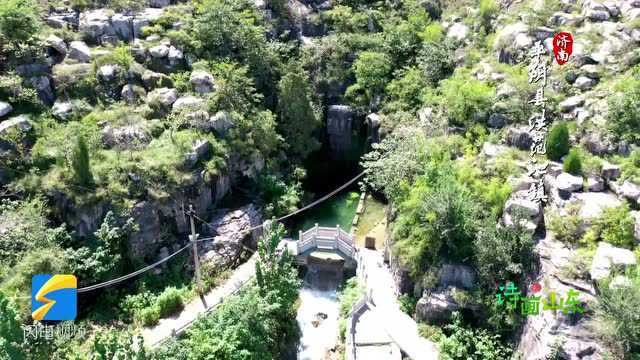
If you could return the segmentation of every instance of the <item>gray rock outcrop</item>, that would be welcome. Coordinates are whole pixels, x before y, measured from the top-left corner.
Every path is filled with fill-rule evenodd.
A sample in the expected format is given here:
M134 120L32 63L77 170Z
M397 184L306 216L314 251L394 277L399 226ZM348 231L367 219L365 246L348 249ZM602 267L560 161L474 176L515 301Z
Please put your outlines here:
M615 268L622 270L629 266L636 265L637 261L634 253L630 250L615 247L603 241L598 244L598 247L593 258L590 270L590 275L593 280L600 280L609 276L612 269Z
M214 237L213 241L204 242L202 247L200 248L203 254L204 261L210 262L219 266L227 266L236 262L241 254L244 246L255 249L258 240L262 234L262 229L248 230L262 223L262 216L258 209L253 204L249 204L238 209L231 211L227 209L222 209L216 212L209 223L203 231L208 236Z
M332 157L335 159L342 159L351 146L354 117L354 112L350 106L342 105L331 105L327 111L327 129Z

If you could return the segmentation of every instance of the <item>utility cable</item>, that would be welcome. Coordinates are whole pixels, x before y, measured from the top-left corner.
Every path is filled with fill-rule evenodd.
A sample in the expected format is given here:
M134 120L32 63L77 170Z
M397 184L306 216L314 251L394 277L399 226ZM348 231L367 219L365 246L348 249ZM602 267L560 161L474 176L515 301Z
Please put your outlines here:
M116 284L134 277L164 263L184 250L193 244L189 243L177 251L154 263L129 274L110 280L100 283L78 289L77 292L82 293L109 286ZM311 203L300 209L276 219L274 220L278 222L298 214L313 207L314 207L330 198L352 184L366 173L366 170L365 170L340 187L319 199ZM265 224L261 224L245 230L240 233L241 235L262 228ZM198 220L211 227L212 225L194 214L194 217ZM214 239L214 237L210 237L197 240L198 241L209 241ZM244 248L251 251L256 251L245 246L241 245Z

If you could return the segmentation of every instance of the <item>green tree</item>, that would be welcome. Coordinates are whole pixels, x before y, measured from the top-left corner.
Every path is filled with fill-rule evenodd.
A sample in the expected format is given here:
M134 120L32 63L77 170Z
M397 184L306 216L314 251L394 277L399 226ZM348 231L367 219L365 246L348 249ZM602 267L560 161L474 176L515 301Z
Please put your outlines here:
M16 43L26 41L36 34L40 26L39 16L36 5L30 0L3 0L0 4L0 34L10 42Z
M278 105L279 127L288 145L291 154L300 159L304 159L312 152L318 149L320 144L314 136L314 132L318 129L321 123L318 113L314 107L312 99L312 92L307 74L299 63L291 63L278 85Z
M399 205L399 215L393 226L392 236L395 241L394 248L397 252L403 265L407 266L415 276L443 258L455 261L462 261L469 260L473 253L473 240L478 228L478 214L477 201L468 189L457 182L451 170L451 164L441 163L436 174L428 174L418 179L412 187L406 200Z
M580 175L582 172L582 163L579 152L575 149L571 149L568 154L565 158L563 164L563 169L564 171L574 175Z
M20 345L23 341L22 336L21 323L16 309L8 297L0 290L0 359L8 359L17 360L24 359L25 356Z
M550 160L559 161L563 156L567 154L570 148L569 139L569 132L566 123L562 122L553 125L547 136L546 143L546 155Z
M626 80L621 86L622 96L612 96L609 101L608 124L609 129L620 139L635 143L640 145L640 79L631 78Z
M512 350L502 344L500 336L489 333L488 330L467 328L462 325L461 316L456 312L453 316L453 324L445 326L445 331L448 335L441 338L439 342L439 347L441 359L449 360L482 359L480 360L501 359L507 359L511 357Z
M82 135L77 137L76 143L72 153L71 163L76 183L82 186L88 187L94 184L93 176L91 171L89 151L84 137Z
M352 99L358 105L364 107L374 107L383 93L384 88L390 78L392 67L392 62L388 55L380 52L366 51L359 54L352 67L356 77L356 84L352 85L347 89L346 96Z
M440 82L440 92L439 96L427 95L427 102L435 102L439 104L448 116L450 124L458 126L469 126L476 122L488 119L488 112L493 102L495 93L494 88L486 83L477 79L470 74L468 70L460 69L456 69L453 76Z
M424 77L430 85L435 87L440 80L444 79L452 74L455 68L452 50L444 43L438 43L426 42L420 51L416 60L422 72Z

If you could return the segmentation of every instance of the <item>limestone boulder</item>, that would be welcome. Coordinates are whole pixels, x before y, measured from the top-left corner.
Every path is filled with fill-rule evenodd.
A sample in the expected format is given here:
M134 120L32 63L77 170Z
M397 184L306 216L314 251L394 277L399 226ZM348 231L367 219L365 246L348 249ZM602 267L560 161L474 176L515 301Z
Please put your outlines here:
M451 316L454 311L459 311L461 308L447 292L439 292L435 293L432 293L419 299L416 305L416 318L421 321L438 324L445 323L450 320Z
M136 39L142 37L142 29L146 26L148 26L154 23L161 18L164 12L163 9L157 8L146 8L141 12L136 14L132 22L133 34Z
M210 122L214 131L221 136L225 136L229 130L235 125L231 116L228 112L220 111L211 117Z
M258 240L262 234L262 229L256 229L248 232L248 230L262 223L262 215L256 206L251 203L235 210L223 209L217 211L213 216L208 226L202 229L205 235L214 237L213 241L204 242L200 248L204 256L204 261L211 262L218 265L229 265L236 262L242 251L244 246L251 248L255 248Z
M494 41L493 48L497 53L498 61L502 63L507 63L514 64L523 61L525 53L533 43L533 38L529 34L529 29L527 25L521 22L517 22L503 27L499 30Z
M214 91L215 87L214 78L211 74L205 71L192 71L190 78L190 82L193 86L195 92L201 94L209 93Z
M634 211L631 213L634 220L635 225L634 226L634 235L636 242L636 244L640 244L640 211Z
M111 22L115 35L121 40L125 41L129 41L133 39L133 16L119 13L115 14L111 17Z
M506 141L507 145L515 147L522 150L529 150L533 142L531 135L527 126L523 126L521 127L510 127L507 132Z
M47 76L37 76L29 78L25 82L31 87L36 90L39 98L43 103L49 106L53 105L56 97L49 77Z
M170 77L164 74L151 71L147 69L142 75L142 81L144 85L147 90L152 90L158 88L173 88L173 82Z
M131 126L115 127L107 126L101 131L103 145L108 148L115 147L121 149L139 149L149 142L151 138L147 130L141 124L129 125Z
M157 58L164 58L168 56L169 52L169 47L163 44L162 44L149 48L149 52L152 57Z
M629 181L625 180L622 184L612 183L610 185L612 188L619 196L624 198L635 204L638 203L640 196L640 186Z
M81 41L72 41L69 46L69 52L68 57L82 63L87 63L91 61L91 51L87 44Z
M149 6L153 8L163 8L169 6L171 2L170 0L147 0L148 7Z
M6 102L0 101L0 118L5 116L9 114L13 111L13 107L8 103Z
M597 176L589 176L587 179L586 183L586 187L589 192L601 192L605 190L605 183L603 179L601 177Z
M122 70L119 65L112 64L108 64L100 67L96 74L99 81L103 83L113 83L118 80L118 76Z
M581 177L572 175L568 173L562 173L556 177L555 184L556 187L559 191L568 193L580 191L583 189L583 178Z
M615 247L603 241L601 241L598 246L594 255L590 270L590 275L593 280L600 280L608 277L613 269L616 268L623 270L626 268L637 264L637 260L634 254L631 250Z
M459 42L463 41L467 38L470 31L469 27L462 23L457 22L451 25L447 31L447 32L446 36L449 38Z
M67 53L67 46L63 39L59 38L59 37L52 34L45 39L45 45L59 53L61 55L66 55Z
M135 104L146 98L146 92L144 88L140 86L133 84L128 84L123 87L121 93L121 97L126 103L131 104Z
M198 163L206 159L209 155L212 147L211 143L207 140L198 140L193 144L191 151L185 155L185 165L188 167L192 167Z
M170 69L175 69L179 67L183 64L184 60L184 55L183 51L173 46L169 46L169 51L167 57L169 63L168 65Z
M578 216L582 219L587 221L598 218L602 215L604 209L609 208L615 208L621 205L622 203L615 195L603 192L590 192L588 193L576 193L572 195L571 201L577 201L580 205L580 209Z
M106 9L97 9L95 10L91 10L81 13L79 20L79 31L87 41L96 44L101 44L104 36L116 36L115 31L110 21L110 12Z
M20 115L0 122L0 137L6 137L12 132L17 131L22 132L26 132L30 131L33 127L29 118L27 115Z
M52 115L57 119L61 121L67 121L72 117L73 113L73 107L71 102L58 100L54 104L52 108Z
M75 11L70 11L54 9L54 11L49 14L46 19L46 23L53 28L61 29L67 27L74 27L78 25L79 21L78 16Z
M183 97L178 98L173 104L173 111L178 112L195 111L201 109L205 103L204 99L193 96L188 95Z
M620 166L612 164L607 162L603 162L602 166L601 175L604 179L608 181L612 181L616 180L620 177L621 173L621 170Z
M579 76L576 80L573 85L580 90L584 91L592 89L597 83L597 80L584 76Z
M160 88L152 91L147 95L147 103L152 106L160 106L168 111L178 98L178 93L176 89L170 88Z
M572 96L559 103L559 107L560 111L564 113L568 113L581 106L585 103L585 100L583 96Z

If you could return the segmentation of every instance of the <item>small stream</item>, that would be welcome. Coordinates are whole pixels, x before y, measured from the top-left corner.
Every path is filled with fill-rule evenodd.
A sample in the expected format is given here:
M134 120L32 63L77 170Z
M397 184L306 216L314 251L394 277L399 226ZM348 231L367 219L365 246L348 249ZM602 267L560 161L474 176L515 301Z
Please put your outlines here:
M337 344L339 333L339 304L337 296L338 281L334 274L322 272L316 276L305 276L304 287L299 291L300 305L296 318L302 334L298 349L298 360L319 360L324 358L327 352Z

